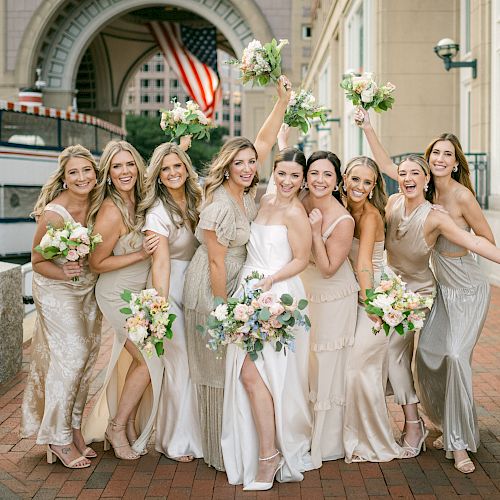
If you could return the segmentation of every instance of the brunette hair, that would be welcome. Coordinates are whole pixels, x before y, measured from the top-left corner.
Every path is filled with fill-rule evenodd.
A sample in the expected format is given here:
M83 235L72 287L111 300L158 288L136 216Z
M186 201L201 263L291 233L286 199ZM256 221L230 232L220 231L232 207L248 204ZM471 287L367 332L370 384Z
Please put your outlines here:
M335 173L337 180L337 189L342 179L341 168L341 162L337 155L332 152L323 150L318 150L320 151L313 152L307 160L306 171L305 176L307 176L309 169L314 162L318 160L325 159L331 163L334 168ZM341 196L340 191L338 188L337 191L333 191L332 195L341 203Z

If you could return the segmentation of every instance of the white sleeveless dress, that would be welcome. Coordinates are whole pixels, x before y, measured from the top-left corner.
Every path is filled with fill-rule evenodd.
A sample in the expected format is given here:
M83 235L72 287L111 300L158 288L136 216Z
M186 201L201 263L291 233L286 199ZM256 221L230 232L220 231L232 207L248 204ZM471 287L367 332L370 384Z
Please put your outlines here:
M302 472L312 469L310 450L312 427L312 418L309 402L308 368L309 348L309 333L302 327L296 327L295 332L295 352L276 352L270 344L266 343L255 364L273 399L274 404L277 445L286 462L276 480L282 482L301 481L303 476ZM245 351L234 345L228 345L226 357L226 371L221 445L225 467L229 483L246 485L254 480L257 472L259 449L258 438L247 393L240 379L241 369L246 355ZM269 276L286 265L293 258L288 239L288 231L285 225L263 225L252 222L250 239L247 245L248 256L241 273L242 279L255 270ZM285 292L298 299L304 298L306 294L299 275L274 284L271 290L279 296Z

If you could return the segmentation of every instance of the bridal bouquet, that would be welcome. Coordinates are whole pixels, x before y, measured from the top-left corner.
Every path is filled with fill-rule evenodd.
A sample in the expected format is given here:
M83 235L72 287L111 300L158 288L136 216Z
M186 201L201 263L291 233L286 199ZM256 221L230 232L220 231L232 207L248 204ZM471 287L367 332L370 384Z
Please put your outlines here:
M366 292L365 308L368 313L378 316L382 319L382 325L379 327L373 327L372 330L375 335L383 328L387 336L393 328L398 334L403 335L410 331L422 328L426 315L423 309L431 309L433 302L433 296L424 296L410 291L406 289L406 284L399 276L389 276L384 273L378 286L374 289L368 289Z
M308 316L302 312L306 307L308 303L305 299L298 300L287 293L278 298L272 291L264 292L260 289L254 289L253 284L264 277L255 271L244 279L242 296L228 299L226 303L216 298L216 308L210 313L206 327L198 326L199 331L208 334L207 348L216 352L220 345L235 344L247 352L253 361L257 359L259 351L263 350L265 342L270 342L277 352L283 350L285 354L287 346L293 352L295 338L292 332L293 325L301 325L309 329L310 323Z
M194 139L209 139L212 126L211 122L200 109L198 105L192 101L187 101L185 108L178 102L172 99L173 109L162 111L160 125L161 129L172 139L186 135L192 135Z
M46 260L51 260L57 258L63 258L69 261L77 261L92 252L97 244L103 242L100 233L92 234L92 229L83 226L79 222L66 221L62 228L56 228L49 224L46 233L42 238L39 245L35 246L35 251L39 252ZM80 281L77 276L71 279L75 282Z
M382 86L377 85L372 76L372 73L365 73L361 76L356 76L353 74L348 75L339 85L345 90L346 96L355 106L361 106L365 109L373 108L377 112L386 111L391 108L394 101L393 93L396 87L389 82Z
M288 40L284 39L278 42L274 39L270 42L262 45L260 41L254 39L243 51L242 60L232 59L226 63L240 67L242 83L252 82L252 86L256 83L260 86L266 86L271 82L276 83L281 75L281 51L284 45L288 44Z
M170 305L166 298L159 295L155 288L143 290L139 294L126 290L121 294L121 298L128 303L128 307L121 308L120 312L131 315L127 318L125 327L127 331L129 339L133 341L140 350L145 352L148 357L151 357L154 351L159 356L164 353L164 340L173 338L172 324L176 317L175 314L170 313Z
M322 124L326 124L326 109L322 106L317 105L315 102L315 98L310 91L302 90L297 94L293 91L291 93L291 97L284 118L284 122L291 127L299 127L304 134L308 132L310 125L310 120L316 118L320 120Z

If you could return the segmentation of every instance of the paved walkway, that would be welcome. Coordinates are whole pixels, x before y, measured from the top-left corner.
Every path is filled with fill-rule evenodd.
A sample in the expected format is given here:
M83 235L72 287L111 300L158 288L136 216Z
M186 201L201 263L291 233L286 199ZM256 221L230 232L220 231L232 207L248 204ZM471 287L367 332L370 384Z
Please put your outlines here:
M241 487L229 486L224 474L209 468L201 461L185 464L179 464L160 455L150 446L150 453L133 462L119 461L109 452L103 453L102 443L95 446L99 454L88 469L72 471L64 468L59 462L52 465L46 464L44 447L36 445L34 439L20 439L18 434L23 387L29 363L29 349L24 350L23 371L11 382L0 388L0 499L33 498L37 499L74 498L82 499L115 498L140 499L145 498L196 499L257 498L319 499L330 497L357 499L370 498L448 499L457 498L500 500L500 288L494 288L490 310L484 330L474 355L474 386L481 436L482 446L474 457L476 472L467 476L456 471L441 451L433 450L431 444L437 433L433 428L426 444L432 448L415 459L394 461L383 464L346 464L342 461L328 462L319 470L309 472L302 483L276 484L272 491L259 493L243 492ZM92 406L96 393L102 382L111 344L111 332L107 329L92 385L92 398L88 407ZM401 426L403 418L400 408L391 403L390 408L396 433Z

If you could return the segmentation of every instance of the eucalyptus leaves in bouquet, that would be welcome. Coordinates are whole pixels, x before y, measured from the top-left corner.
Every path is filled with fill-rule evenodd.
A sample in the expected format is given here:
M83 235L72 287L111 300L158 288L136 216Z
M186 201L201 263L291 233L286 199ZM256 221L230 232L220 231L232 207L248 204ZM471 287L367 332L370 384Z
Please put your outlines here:
M308 131L312 120L317 119L324 125L326 122L326 109L322 106L316 104L316 100L311 91L301 90L298 94L293 91L291 93L291 97L284 118L284 122L291 127L298 127L305 135Z

